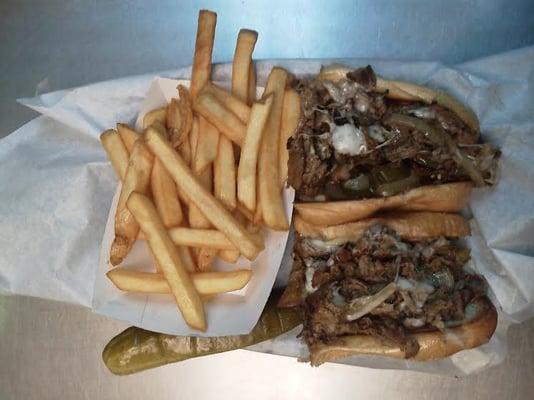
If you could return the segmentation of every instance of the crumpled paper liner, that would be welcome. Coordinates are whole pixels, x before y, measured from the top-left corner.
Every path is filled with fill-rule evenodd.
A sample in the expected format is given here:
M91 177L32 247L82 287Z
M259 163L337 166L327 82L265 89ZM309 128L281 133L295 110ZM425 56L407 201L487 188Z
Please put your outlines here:
M46 115L28 123L0 142L0 214L3 220L0 235L0 292L33 296L64 301L90 306L101 240L107 214L116 185L114 174L98 142L98 133L120 121L132 123L140 107L152 76L143 76L112 81L20 100L26 105ZM450 67L431 62L408 62L360 59L338 60L278 60L257 62L259 85L263 84L272 65L280 65L299 75L314 74L324 63L343 62L355 66L372 64L376 72L387 78L402 79L446 90L473 108L480 119L483 138L501 148L500 179L496 187L476 190L471 201L473 236L468 240L473 256L473 268L485 276L490 286L490 294L499 312L499 323L496 333L489 343L476 349L464 351L443 360L425 363L364 356L345 359L342 363L379 368L408 369L448 375L463 375L479 371L499 362L506 354L506 331L509 324L530 318L534 312L534 170L531 166L534 155L534 46ZM296 356L305 356L305 348L296 337L296 330L276 339L254 346L254 350ZM290 252L287 248L275 285L284 285L290 264ZM226 64L215 67L214 80L229 81L231 67ZM183 69L156 75L188 78L191 69Z

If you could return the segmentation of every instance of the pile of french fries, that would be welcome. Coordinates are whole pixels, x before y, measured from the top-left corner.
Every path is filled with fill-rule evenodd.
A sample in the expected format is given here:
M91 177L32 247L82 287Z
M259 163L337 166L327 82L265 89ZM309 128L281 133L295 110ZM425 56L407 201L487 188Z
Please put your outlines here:
M245 29L239 32L232 67L231 92L211 82L212 56L217 15L211 11L200 10L190 87L178 86L177 95L166 107L151 111L144 116L142 134L119 122L116 130L106 130L101 136L102 144L122 185L115 216L115 235L110 252L110 264L115 267L106 274L116 287L124 291L172 294L186 323L194 329L204 331L207 327L203 303L214 295L240 289L251 279L252 270L213 271L216 257L234 264L241 255L252 261L265 248L261 228L286 231L289 227L282 194L287 176L287 141L296 129L300 115L300 102L298 94L287 86L290 78L284 69L277 67L272 69L261 99L256 99L256 77L252 55L257 39L257 32ZM157 268L153 273L135 271L119 266L128 254L136 240L147 240Z

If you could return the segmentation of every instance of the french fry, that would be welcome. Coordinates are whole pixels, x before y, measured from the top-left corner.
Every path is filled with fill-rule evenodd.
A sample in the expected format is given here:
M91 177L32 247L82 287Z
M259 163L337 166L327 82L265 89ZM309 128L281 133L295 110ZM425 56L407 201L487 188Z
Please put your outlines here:
M252 55L258 36L257 32L246 29L241 29L239 32L236 44L232 67L232 94L242 101L247 103L249 90L248 85Z
M207 10L200 10L198 18L197 31L191 78L191 94L194 99L204 86L210 79L211 73L211 65L216 23L217 18L217 14Z
M218 199L225 205L227 209L231 211L235 208L237 203L236 196L236 167L233 146L232 142L223 135L221 135L219 141L217 156L213 165L214 183L214 196Z
M190 272L194 272L198 270L196 266L195 262L192 256L191 251L192 250L187 247L183 246L177 246L177 250L183 265L184 265L185 269Z
M250 108L247 104L231 94L231 93L217 85L213 83L209 83L204 89L203 92L209 93L214 95L217 99L221 103L229 110L232 112L245 124L247 123L250 115Z
M212 229L199 229L183 227L179 227L168 230L168 232L174 244L181 246L196 247L208 247L221 250L235 250L236 248L226 237L222 232Z
M117 123L117 131L121 138L129 154L132 152L134 143L142 136L127 125L122 123Z
M261 226L254 224L254 222L250 220L247 220L246 228L249 232L254 233L259 233L261 229Z
M188 165L191 165L192 158L191 151L191 147L189 135L188 135L181 144L178 148L178 151L184 160Z
M245 207L244 205L239 202L238 203L236 209L249 221L253 223L254 219L254 214Z
M242 145L246 131L246 126L234 113L229 110L212 94L208 92L201 92L193 103L193 109L202 116L206 118L210 122L217 127L218 130L238 145Z
M215 228L224 233L227 238L236 246L242 254L250 260L254 260L258 254L262 249L255 241L250 234L212 194L203 187L179 155L170 145L163 136L153 129L148 129L146 133L145 140L148 146L156 156L160 159L175 181L188 195L192 204L198 207L205 217L212 223Z
M171 290L163 275L155 273L135 271L120 267L107 272L107 276L118 289L129 292L153 293L166 294L171 293ZM225 293L241 289L248 283L252 275L252 270L241 269L230 271L193 273L190 275L195 288L201 295Z
M192 159L194 159L196 152L198 142L199 130L199 120L196 116L193 120L192 128L190 138L190 146L191 146L190 150Z
M209 122L204 117L199 117L199 133L193 165L193 169L198 175L216 159L219 143L219 132L216 127Z
M150 179L154 158L150 151L140 139L134 145L122 187L115 215L115 237L112 243L110 253L110 261L112 265L117 265L124 259L131 249L137 237L139 230L139 225L126 205L128 198L132 192L136 191L142 193L147 193L149 189Z
M206 331L206 323L202 301L187 271L182 262L174 244L171 240L159 216L155 207L148 197L139 193L133 192L127 200L127 206L145 234L147 241L152 253L164 276L186 323L193 328L203 331ZM148 132L152 131L157 132L150 128Z
M218 254L218 255L224 262L235 264L238 260L240 256L240 254L239 250L221 250Z
M258 225L262 225L264 224L263 219L261 201L261 199L258 194L257 200L256 209L252 219L253 223ZM260 178L258 174L258 183ZM258 188L258 192L259 194L259 190Z
M246 228L251 234L251 236L256 242L259 246L264 246L264 240L263 236L260 231L261 227L255 224L251 221L239 211L238 210L234 213L238 221L246 226Z
M189 206L189 225L194 228L198 228L207 229L212 227L210 222L204 215L200 210L192 201L191 197L187 194L187 199ZM209 165L198 177L198 181L202 186L205 190L211 193L212 189L212 169ZM183 192L189 192L182 188Z
M251 62L250 67L248 82L248 94L247 105L251 106L256 99L256 74L255 67L253 62Z
M273 103L273 96L269 95L261 102L257 102L253 104L246 134L241 151L237 177L237 193L238 199L251 213L255 213L257 194L257 168L259 151L262 141L262 137Z
M178 136L181 131L181 128L183 121L180 108L178 104L179 104L179 99L173 97L166 107L166 115L165 124L168 131L172 133L170 142L176 147L178 146L174 145L174 140L172 140L172 136Z
M119 180L123 181L125 177L128 166L129 154L121 138L115 130L106 130L99 136L103 147L106 152L117 175Z
M169 134L169 139L175 148L179 146L188 136L192 128L193 119L192 104L191 96L188 89L182 85L178 85L179 99L172 99L170 103L167 105L166 120L166 124Z
M251 228L250 227L252 223L238 210L234 211L234 215L239 222L247 227L246 229L251 233L251 237L255 240L258 246L264 246L263 236L259 233L259 229ZM240 255L239 251L235 249L228 249L219 251L219 257L224 261L230 263L235 263L239 260Z
M219 253L219 257L224 261L228 263L236 263L238 260L240 256L240 252L234 247L235 248L221 250ZM237 209L235 212L234 210L234 215L237 221L245 226L247 221L245 216L240 212Z
M179 226L181 224L183 217L181 206L178 196L176 185L165 168L158 159L155 158L150 181L152 194L157 211L160 216L165 227L168 228Z
M186 139L179 148L178 150L180 154L188 166L192 166L195 154L198 141L199 128L199 124L198 117L194 117L190 135ZM177 188L179 195L181 199L185 205L189 206L190 204L189 198L185 192L178 186ZM185 148L186 145L190 145L188 149Z
M285 213L282 195L280 189L278 153L280 130L280 125L283 103L283 99L287 78L287 73L283 68L277 67L273 67L269 76L265 90L264 96L273 93L273 105L263 134L262 145L260 150L258 166L259 186L259 196L262 208L261 213L265 225L275 230L287 230L289 227L287 217Z
M158 121L165 125L166 115L166 107L156 109L152 110L145 114L143 118L143 129L145 129L152 125L155 121Z
M287 142L292 135L294 134L299 122L300 116L300 98L297 92L292 89L287 89L284 94L280 129L279 154L280 187L283 188L287 180L288 172L288 162L289 156L287 148Z
M197 264L199 272L206 272L212 270L213 263L218 253L218 250L208 247L203 247L199 249L197 260L198 258Z

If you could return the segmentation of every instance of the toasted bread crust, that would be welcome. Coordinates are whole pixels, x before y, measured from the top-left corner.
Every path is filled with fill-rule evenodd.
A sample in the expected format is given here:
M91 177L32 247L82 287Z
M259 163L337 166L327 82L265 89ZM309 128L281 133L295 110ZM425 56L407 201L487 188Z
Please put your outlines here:
M400 237L410 240L420 240L442 236L454 238L466 236L470 235L470 228L468 223L465 218L460 215L447 213L423 211L419 212L401 212L395 212L381 213L369 218L363 219L359 221L336 225L327 226L323 226L311 224L304 220L300 215L296 215L294 221L296 231L301 235L307 237L320 239L324 241L332 241L341 242L354 241L358 240L366 229L373 225L378 224L385 225L396 231Z
M486 306L485 312L469 323L453 328L448 329L444 332L436 331L410 334L419 341L420 349L413 359L419 361L424 361L440 359L466 349L474 348L488 342L496 329L497 321L497 313L494 307L487 298L482 298ZM370 336L359 335L340 338L336 343L315 345L310 350L310 360L312 365L317 366L325 362L332 361L349 356L362 354L383 356L397 358L405 358L404 352L397 346L384 343L378 339Z
M459 211L465 207L469 199L473 184L469 182L459 182L439 185L423 186L409 190L401 194L388 197L359 200L328 202L296 203L295 208L302 220L314 225L335 225L357 221L371 216L377 212L383 210L454 212Z

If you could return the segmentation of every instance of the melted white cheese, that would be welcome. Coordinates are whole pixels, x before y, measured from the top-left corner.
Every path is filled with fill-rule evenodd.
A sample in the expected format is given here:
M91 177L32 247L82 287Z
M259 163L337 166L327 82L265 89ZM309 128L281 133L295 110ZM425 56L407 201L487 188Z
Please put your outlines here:
M417 309L421 309L426 301L429 295L434 292L435 288L431 285L424 282L418 282L413 280L409 280L404 278L398 278L397 283L399 290L410 292L412 300L413 300Z
M397 284L398 288L402 290L413 291L418 291L430 294L436 289L431 285L424 282L417 282L413 280L409 280L404 278L399 278L397 282Z
M308 294L315 292L318 289L313 287L312 282L315 271L314 267L308 266L307 267L305 273L306 282L305 283L305 289Z
M339 154L358 155L367 150L364 133L352 124L346 124L339 126L334 126L332 132L332 142L335 149Z
M335 250L339 247L339 244L335 242L326 242L322 240L318 239L309 239L309 243L315 248L326 252L331 252Z

